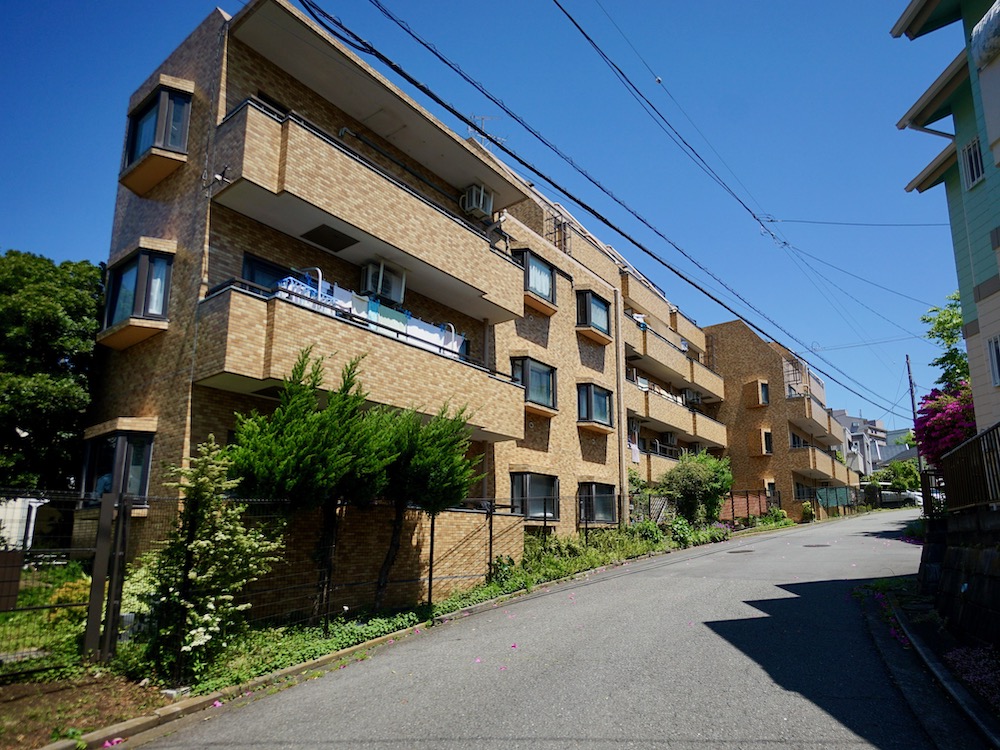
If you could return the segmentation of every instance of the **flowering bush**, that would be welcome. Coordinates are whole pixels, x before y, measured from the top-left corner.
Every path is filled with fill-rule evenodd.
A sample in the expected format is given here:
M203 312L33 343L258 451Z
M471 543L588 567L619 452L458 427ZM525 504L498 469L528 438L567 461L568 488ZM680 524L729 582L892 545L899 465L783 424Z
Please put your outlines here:
M922 399L915 425L915 435L922 454L931 463L938 464L942 456L976 434L976 427L971 388L967 381L962 381L957 388L946 390L935 389Z

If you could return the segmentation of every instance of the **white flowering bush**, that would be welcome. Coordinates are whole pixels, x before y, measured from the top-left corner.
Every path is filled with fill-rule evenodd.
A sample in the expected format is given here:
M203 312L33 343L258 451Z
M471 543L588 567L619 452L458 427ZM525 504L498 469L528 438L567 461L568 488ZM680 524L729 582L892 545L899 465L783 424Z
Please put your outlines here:
M236 597L248 584L267 573L279 558L283 542L279 534L244 524L245 505L227 498L225 494L239 483L226 477L231 463L211 435L207 442L198 446L198 456L191 459L189 468L174 468L184 500L177 525L150 567L155 584L150 613L154 626L150 635L149 654L161 675L178 683L198 678L244 623L241 613L251 606L247 603L238 604Z

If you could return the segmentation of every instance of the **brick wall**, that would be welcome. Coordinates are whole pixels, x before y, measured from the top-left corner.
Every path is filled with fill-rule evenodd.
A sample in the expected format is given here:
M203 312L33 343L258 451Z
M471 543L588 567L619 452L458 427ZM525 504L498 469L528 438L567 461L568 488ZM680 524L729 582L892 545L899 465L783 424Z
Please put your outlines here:
M343 508L336 555L331 612L338 616L346 605L351 610L370 608L373 599L377 577L388 548L393 510L387 506ZM285 560L266 577L253 586L254 619L271 616L309 616L314 606L319 570L314 554L321 520L318 511L301 512L292 518L286 532ZM435 525L434 574L434 600L440 601L452 593L470 588L484 581L489 567L489 528L487 514L478 512L446 511L438 516ZM412 510L407 512L400 549L391 573L386 606L391 608L411 606L427 601L430 552L430 518L422 512ZM508 555L519 562L523 552L523 520L519 517L495 515L493 519L493 556Z

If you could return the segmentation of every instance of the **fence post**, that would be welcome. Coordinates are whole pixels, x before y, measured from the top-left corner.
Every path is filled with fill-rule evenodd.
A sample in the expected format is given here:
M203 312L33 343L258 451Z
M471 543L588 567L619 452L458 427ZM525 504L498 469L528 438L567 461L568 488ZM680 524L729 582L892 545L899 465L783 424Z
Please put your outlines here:
M107 579L111 551L114 498L110 493L105 493L101 499L96 535L92 578L84 642L84 653L88 656L100 658L100 638L105 586Z
M118 513L114 527L114 538L110 561L108 580L107 604L100 656L101 660L109 660L114 654L117 641L127 542L128 528L131 516L132 496L121 494L116 497Z
M435 527L436 515L431 515L430 530L430 545L429 554L428 577L428 605L433 608L433 575L434 555Z
M494 573L494 521L493 517L495 508L495 501L490 499L487 503L488 548L487 573L487 581L492 580Z

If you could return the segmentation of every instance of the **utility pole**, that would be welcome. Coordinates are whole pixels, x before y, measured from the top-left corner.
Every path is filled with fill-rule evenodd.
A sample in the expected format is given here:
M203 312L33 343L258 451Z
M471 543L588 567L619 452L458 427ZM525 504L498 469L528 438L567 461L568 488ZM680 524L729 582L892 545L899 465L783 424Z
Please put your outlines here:
M908 376L912 415L913 415L914 429L917 418L917 411L915 395L915 390L910 359L910 355L906 354L906 363ZM924 460L917 445L918 463L918 471L924 472Z

